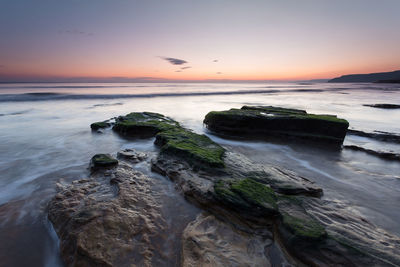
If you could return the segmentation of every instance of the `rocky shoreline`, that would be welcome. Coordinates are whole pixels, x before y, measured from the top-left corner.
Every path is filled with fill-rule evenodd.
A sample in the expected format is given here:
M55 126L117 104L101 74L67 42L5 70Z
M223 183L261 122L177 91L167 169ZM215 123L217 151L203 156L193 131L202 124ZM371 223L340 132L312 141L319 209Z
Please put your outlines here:
M354 214L343 204L321 199L323 190L306 178L279 167L256 164L240 154L228 151L204 135L197 134L181 126L178 122L157 113L144 112L130 114L116 118L114 123L108 122L97 129L110 127L123 136L142 138L155 137L155 143L160 149L158 154L151 158L151 170L172 180L185 198L205 212L187 226L182 236L181 266L272 266L277 257L287 265L302 266L400 266L400 239L371 224L365 219ZM63 260L68 266L151 266L153 256L159 252L154 243L164 240L159 233L164 227L159 211L161 204L149 193L150 179L132 168L126 161L140 162L146 155L132 151L121 151L119 162L109 155L94 156L92 160L92 173L89 178L78 180L69 185L59 184L59 192L49 203L49 217L60 239L60 248ZM339 127L335 141L345 133L348 124L333 116L323 117L325 125ZM299 125L298 110L292 118ZM260 112L260 106L255 109L248 109L251 113ZM313 123L322 118L310 118ZM306 125L310 120L301 118Z

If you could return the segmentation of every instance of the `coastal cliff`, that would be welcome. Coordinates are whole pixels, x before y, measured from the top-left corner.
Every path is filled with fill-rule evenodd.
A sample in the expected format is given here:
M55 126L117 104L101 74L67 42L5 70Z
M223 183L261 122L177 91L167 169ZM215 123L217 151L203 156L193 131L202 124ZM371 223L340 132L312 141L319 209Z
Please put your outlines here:
M359 83L357 82L366 83L370 83L374 82L383 83L398 83L400 79L400 70L396 70L398 71L386 72L377 73L363 74L355 74L345 75L335 78L332 79L327 82L331 83Z

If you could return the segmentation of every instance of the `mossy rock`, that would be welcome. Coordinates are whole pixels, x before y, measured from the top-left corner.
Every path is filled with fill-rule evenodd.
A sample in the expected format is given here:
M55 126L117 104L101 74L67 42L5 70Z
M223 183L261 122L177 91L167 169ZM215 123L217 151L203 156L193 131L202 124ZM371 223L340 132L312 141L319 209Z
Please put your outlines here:
M294 109L278 107L270 106L244 106L240 109L243 110L252 110L261 111L269 113L279 114L286 115L290 114L295 115L297 114L304 115L308 113L304 110Z
M257 215L269 216L278 214L278 207L276 201L277 198L273 190L269 187L265 185L248 178L237 181L219 181L214 184L214 190L216 197L227 205L241 212Z
M208 167L215 167L220 168L224 167L223 157L225 152L224 148L214 142L206 136L197 134L181 126L178 122L159 113L147 112L133 112L123 116L119 116L116 120L113 130L124 136L133 137L146 138L156 136L155 144L161 148L161 153L167 153L181 158L192 165L200 165Z
M91 167L92 169L103 168L110 168L115 166L118 165L118 160L114 158L109 154L97 154L93 156L91 160Z
M334 115L328 115L308 114L305 110L290 109L268 106L244 106L240 109L232 109L225 111L212 111L207 114L204 121L208 129L217 133L243 137L251 137L261 139L271 136L282 138L291 137L295 137L341 144L343 141L349 124L346 120L338 118Z
M303 197L288 196L284 195L280 195L278 198L278 204L281 215L281 222L280 224L281 232L285 232L284 229L289 233L283 234L288 241L292 243L299 241L321 241L327 237L327 233L323 225L306 212L306 211L303 207Z
M285 212L281 212L282 216L282 222L285 227L297 238L305 240L323 240L327 235L325 229L319 222L314 219L310 217L302 217L304 218L293 216Z
M161 153L167 153L180 156L191 163L199 163L204 164L210 167L224 167L223 157L226 150L211 140L211 139L204 135L200 135L180 127L176 127L174 128L159 132L156 136L156 144L161 146Z
M135 112L127 114L126 116L119 116L116 120L113 130L123 135L135 137L149 137L153 136L159 132L170 129L176 127L180 127L177 122L161 114L149 112Z
M111 124L105 121L101 122L96 122L91 124L90 126L92 130L96 130L109 127L110 125L111 127Z

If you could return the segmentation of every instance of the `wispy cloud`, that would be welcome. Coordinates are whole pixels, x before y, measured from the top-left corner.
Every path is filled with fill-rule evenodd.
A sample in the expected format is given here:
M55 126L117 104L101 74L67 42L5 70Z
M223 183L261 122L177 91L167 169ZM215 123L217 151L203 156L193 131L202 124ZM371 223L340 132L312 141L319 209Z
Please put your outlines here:
M212 61L215 63L219 61L216 59Z
M216 72L216 74L217 74L219 75L224 73L220 72Z
M74 29L75 30L59 30L58 33L61 34L77 35L86 36L93 36L94 34L90 32L83 31Z
M193 67L188 66L186 67L182 67L181 70L184 70L192 68Z
M160 57L160 58L165 60L171 64L176 65L182 65L188 63L187 61L180 59L168 57Z
M181 70L177 70L174 72L183 72Z

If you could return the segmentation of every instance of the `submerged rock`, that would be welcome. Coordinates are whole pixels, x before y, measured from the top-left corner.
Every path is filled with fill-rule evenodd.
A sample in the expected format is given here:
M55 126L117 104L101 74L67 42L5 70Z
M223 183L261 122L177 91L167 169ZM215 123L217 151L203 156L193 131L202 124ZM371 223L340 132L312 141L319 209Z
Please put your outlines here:
M146 159L147 158L147 154L142 152L137 151L133 149L125 149L121 151L120 151L117 153L117 157L120 158L125 159L131 162L136 163L140 162Z
M400 143L400 135L399 135L392 133L379 131L369 132L364 132L359 130L349 129L347 134L370 138L385 142Z
M109 154L97 154L92 157L90 164L91 169L94 170L101 168L111 168L116 166L117 164L118 166L118 160L114 158Z
M75 181L69 185L58 184L59 192L50 202L48 206L48 216L54 227L56 232L60 239L60 245L61 257L67 266L151 266L153 255L159 253L155 249L156 245L152 240L157 238L161 239L160 233L165 223L163 219L156 199L149 193L151 182L149 178L125 165L121 164L112 171L99 172L89 178Z
M91 124L90 126L92 130L96 131L100 129L106 128L111 126L111 124L106 121L102 121L104 122L96 122Z
M363 106L371 107L375 108L386 109L400 109L400 105L394 104L364 104Z
M356 151L361 151L374 156L384 159L389 160L400 161L400 154L396 153L388 152L376 151L371 149L367 149L359 146L353 145L347 145L342 148L353 150Z
M233 109L225 111L213 111L208 113L205 118L204 122L209 130L220 134L244 137L259 138L264 139L271 136L280 138L295 137L340 144L343 142L349 124L345 119L340 119L333 115L323 115L309 114L303 110L291 109L268 106L244 106L240 109Z

